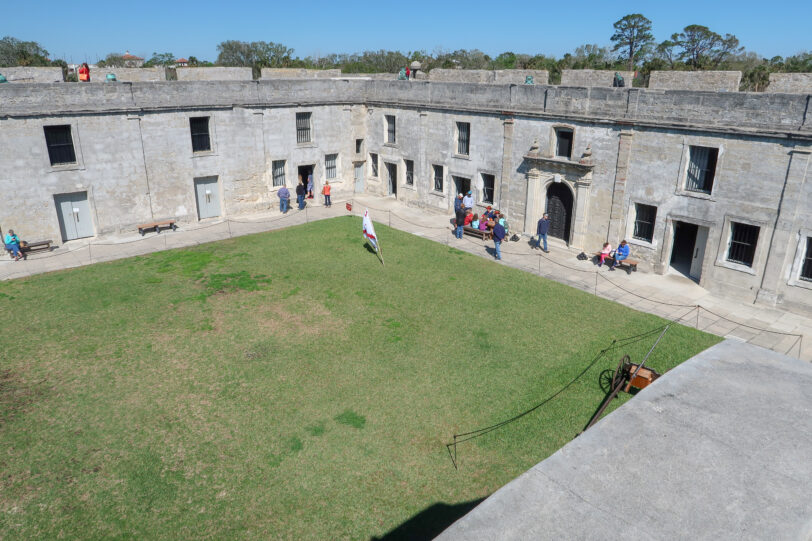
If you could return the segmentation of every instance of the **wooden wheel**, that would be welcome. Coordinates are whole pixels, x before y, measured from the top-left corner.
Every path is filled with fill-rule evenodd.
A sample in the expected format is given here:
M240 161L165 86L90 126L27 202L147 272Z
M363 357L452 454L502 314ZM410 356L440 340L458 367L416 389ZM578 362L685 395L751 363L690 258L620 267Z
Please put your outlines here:
M600 373L599 378L599 385L602 391L606 394L610 393L614 387L614 376L615 372L610 369L606 369Z

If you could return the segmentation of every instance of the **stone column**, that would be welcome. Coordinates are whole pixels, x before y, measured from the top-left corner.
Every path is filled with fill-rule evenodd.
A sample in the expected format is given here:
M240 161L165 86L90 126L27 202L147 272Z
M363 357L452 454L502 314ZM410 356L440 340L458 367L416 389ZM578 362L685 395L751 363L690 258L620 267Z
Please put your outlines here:
M798 208L802 201L803 188L809 168L811 151L804 149L795 149L790 151L790 158L785 181L777 213L776 223L771 237L767 260L764 268L761 285L755 301L775 305L779 300L778 290L782 282L787 278L784 271L787 266L792 264L793 245Z
M530 167L526 175L527 182L526 189L525 211L524 222L524 232L534 236L536 229L533 220L535 215L534 210L534 205L538 203L538 194L540 194L541 175L537 163L530 162Z
M503 211L507 216L511 216L510 200L509 195L509 186L512 169L512 157L514 126L514 119L511 115L503 119L503 147L502 166L499 185L494 196L494 200L496 207Z
M630 130L624 130L620 132L615 180L613 190L608 232L608 238L610 242L615 243L619 241L611 239L621 239L624 235L623 226L625 221L624 210L625 190L632 145L633 132Z
M592 175L591 171L583 177L575 182L576 194L573 211L574 215L573 222L573 229L571 237L571 246L581 250L585 249L588 220L589 202L592 180Z

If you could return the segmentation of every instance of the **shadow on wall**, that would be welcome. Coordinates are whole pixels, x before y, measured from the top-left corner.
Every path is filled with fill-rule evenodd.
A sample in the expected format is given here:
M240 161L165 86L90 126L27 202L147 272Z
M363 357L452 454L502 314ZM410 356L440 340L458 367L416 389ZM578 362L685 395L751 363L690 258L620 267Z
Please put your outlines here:
M420 541L433 539L480 503L486 498L481 498L472 501L451 505L443 503L435 503L381 537L373 537L370 541L386 541L409 540Z

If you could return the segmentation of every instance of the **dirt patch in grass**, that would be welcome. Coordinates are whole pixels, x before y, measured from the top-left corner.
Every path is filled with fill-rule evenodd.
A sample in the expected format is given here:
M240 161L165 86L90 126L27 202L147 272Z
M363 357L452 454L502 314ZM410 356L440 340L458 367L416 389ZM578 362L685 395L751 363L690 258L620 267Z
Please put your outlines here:
M35 403L42 398L47 391L46 380L34 383L27 383L16 373L9 369L0 371L0 430L10 423L27 410Z

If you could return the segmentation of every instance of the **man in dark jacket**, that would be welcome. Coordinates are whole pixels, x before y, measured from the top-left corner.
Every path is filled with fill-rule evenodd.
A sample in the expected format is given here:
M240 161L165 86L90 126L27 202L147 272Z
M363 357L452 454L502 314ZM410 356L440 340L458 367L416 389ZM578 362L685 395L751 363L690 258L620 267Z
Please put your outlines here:
M501 252L500 250L501 244L505 237L506 233L504 226L497 222L496 222L493 229L493 238L495 246L495 257L497 260L501 260Z
M454 208L455 212L459 210L462 206L463 195L461 194L462 193L458 194L454 201Z
M305 201L306 189L300 176L296 189L298 208L300 210L304 209L305 205Z
M463 238L463 229L466 216L466 212L461 206L456 209L455 216L455 222L456 226L455 233L456 238L461 239Z
M537 228L537 233L538 237L537 248L542 249L545 253L549 253L548 249L547 240L547 236L549 228L550 222L548 214L544 213L542 218L538 221ZM542 246L542 241L543 243L543 249Z

